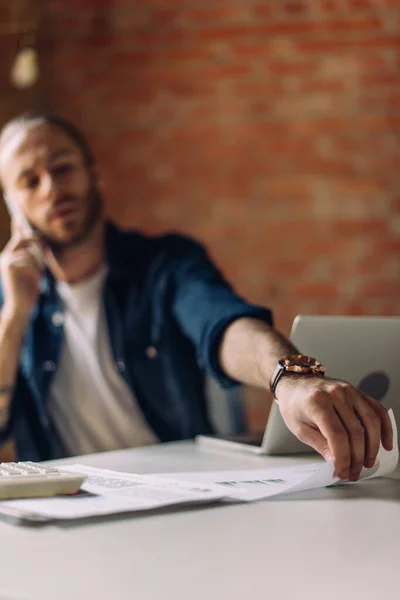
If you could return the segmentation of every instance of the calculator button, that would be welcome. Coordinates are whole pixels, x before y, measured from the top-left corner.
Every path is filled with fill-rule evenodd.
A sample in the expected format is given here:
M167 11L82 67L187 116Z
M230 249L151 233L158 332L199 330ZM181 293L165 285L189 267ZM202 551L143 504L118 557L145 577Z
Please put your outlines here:
M0 500L18 498L41 497L47 497L59 494L74 494L78 492L86 476L76 473L71 473L52 467L46 467L36 463L22 461L17 463L0 463Z

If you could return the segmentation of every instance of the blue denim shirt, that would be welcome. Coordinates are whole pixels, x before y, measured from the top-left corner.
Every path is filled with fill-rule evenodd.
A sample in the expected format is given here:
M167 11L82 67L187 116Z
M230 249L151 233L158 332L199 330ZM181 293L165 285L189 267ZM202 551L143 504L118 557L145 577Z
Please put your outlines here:
M237 318L245 316L261 319L271 324L271 314L269 310L249 304L236 295L212 263L201 245L189 238L176 234L148 237L136 232L123 232L109 223L106 232L106 253L108 264L108 274L104 285L103 298L112 352L116 367L134 394L149 425L161 441L168 441L191 438L197 434L212 432L204 395L204 374L207 370L224 388L237 384L221 370L218 359L219 344L226 327ZM41 294L24 339L9 425L1 434L2 439L12 436L15 440L19 460L45 460L60 457L64 455L49 417L48 400L51 383L57 367L63 340L63 306L56 292L54 277L47 271L42 280Z

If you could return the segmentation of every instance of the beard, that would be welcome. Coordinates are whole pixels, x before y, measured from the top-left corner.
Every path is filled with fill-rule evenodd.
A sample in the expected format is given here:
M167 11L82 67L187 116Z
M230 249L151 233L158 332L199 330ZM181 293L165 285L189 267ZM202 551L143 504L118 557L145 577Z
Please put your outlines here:
M72 232L70 236L65 239L61 239L48 233L41 231L36 231L54 254L59 256L68 250L83 243L88 239L99 222L101 218L103 209L103 199L98 187L93 184L85 199L86 209L86 213L79 229ZM76 199L67 195L60 198L59 203Z

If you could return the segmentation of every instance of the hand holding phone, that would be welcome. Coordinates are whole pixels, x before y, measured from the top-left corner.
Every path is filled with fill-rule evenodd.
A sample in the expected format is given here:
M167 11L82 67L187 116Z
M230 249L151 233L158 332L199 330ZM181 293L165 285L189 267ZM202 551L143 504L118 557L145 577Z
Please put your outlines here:
M5 200L13 220L13 235L3 250L0 256L0 268L4 297L4 302L1 315L21 324L21 328L26 327L33 309L37 302L40 291L40 282L43 269L45 265L44 261L43 250L29 223L16 204L6 196Z
M24 214L16 202L8 194L4 193L5 202L10 216L12 220L17 226L22 238L32 239L36 235L32 227L29 223ZM39 243L35 243L33 240L27 245L26 249L32 256L37 264L38 268L41 270L45 269L44 253L42 248Z

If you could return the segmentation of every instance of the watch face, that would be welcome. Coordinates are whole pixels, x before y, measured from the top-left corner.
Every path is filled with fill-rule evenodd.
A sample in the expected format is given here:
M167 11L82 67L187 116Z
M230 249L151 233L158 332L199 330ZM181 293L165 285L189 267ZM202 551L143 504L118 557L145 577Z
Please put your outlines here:
M288 367L293 366L297 366L303 368L310 368L315 367L320 365L319 361L312 357L304 355L292 355L283 359L283 364Z

